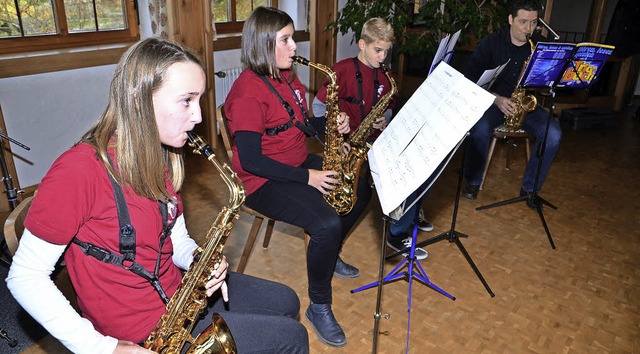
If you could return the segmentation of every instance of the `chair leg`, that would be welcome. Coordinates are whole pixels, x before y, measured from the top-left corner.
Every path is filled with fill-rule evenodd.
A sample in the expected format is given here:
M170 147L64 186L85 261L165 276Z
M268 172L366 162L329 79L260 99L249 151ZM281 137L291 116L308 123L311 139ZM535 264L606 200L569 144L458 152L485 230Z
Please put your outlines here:
M491 140L486 160L482 177L482 181L480 185L479 189L482 190L486 177L492 157L496 143L497 139L494 135Z
M276 221L272 219L268 219L268 220L265 232L265 236L263 242L263 248L268 248L272 234L275 222Z
M525 143L526 153L527 161L529 161L531 155L530 146L530 140L529 138L525 138Z
M256 216L246 242L240 261L236 270L236 272L243 273L255 242L262 223L264 218Z
M515 145L510 138L505 139L507 143L506 160L505 170L510 170L511 161L511 157L512 147Z

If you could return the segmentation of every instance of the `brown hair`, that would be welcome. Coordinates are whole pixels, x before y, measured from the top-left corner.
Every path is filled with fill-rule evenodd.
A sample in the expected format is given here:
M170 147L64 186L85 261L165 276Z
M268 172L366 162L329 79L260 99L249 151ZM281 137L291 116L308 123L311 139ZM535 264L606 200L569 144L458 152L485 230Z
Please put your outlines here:
M194 62L204 68L200 60L190 51L176 43L158 38L149 38L138 42L129 48L120 59L111 82L107 107L96 125L85 134L83 139L95 147L98 156L118 183L129 186L139 195L155 200L165 200L171 197L166 186L166 168L170 174L173 187L177 191L181 188L184 178L184 168L181 149L177 149L161 144L153 104L153 94L163 85L166 72L171 65L180 62ZM108 162L107 148L115 148L117 171Z
M254 9L243 25L241 52L241 61L244 66L259 75L276 78L280 78L279 71L276 65L275 53L276 43L276 33L288 25L293 25L293 20L288 14L278 9L271 7L263 7L261 6Z

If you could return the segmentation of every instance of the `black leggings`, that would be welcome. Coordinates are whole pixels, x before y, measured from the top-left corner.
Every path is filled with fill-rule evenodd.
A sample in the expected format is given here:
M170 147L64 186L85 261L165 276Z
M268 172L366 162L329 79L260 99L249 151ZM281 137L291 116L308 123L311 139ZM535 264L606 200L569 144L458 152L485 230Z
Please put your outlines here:
M222 299L219 290L210 299L209 313L194 326L193 334L202 333L211 323L211 314L216 313L220 314L228 326L237 346L238 353L287 353L304 354L309 353L309 342L306 328L299 322L300 302L295 291L286 285L234 272L229 272L227 278L229 294L229 302L225 304Z
M307 184L291 182L283 182L271 180L246 198L246 205L272 219L285 222L302 228L311 236L307 252L307 267L310 300L319 304L330 304L332 300L332 293L331 282L336 261L343 242L349 232L367 206L372 194L371 189L368 185L366 176L362 176L359 180L357 192L358 197L354 207L347 215L341 216L325 201L322 194L315 188ZM310 154L301 167L322 170L322 157Z

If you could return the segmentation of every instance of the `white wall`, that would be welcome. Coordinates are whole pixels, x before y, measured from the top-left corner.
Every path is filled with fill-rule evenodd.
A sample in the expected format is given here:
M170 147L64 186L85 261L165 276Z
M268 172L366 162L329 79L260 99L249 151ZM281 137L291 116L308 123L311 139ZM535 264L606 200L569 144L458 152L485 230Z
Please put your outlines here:
M74 144L88 128L93 125L106 106L109 84L116 65L105 66L10 78L0 79L0 100L8 135L31 148L29 152L15 145L12 145L17 176L13 176L22 188L38 184L57 156Z
M353 57L358 53L359 49L357 45L357 41L353 38L353 32L349 31L346 35L337 34L337 42L336 61L338 61L346 58ZM338 8L341 9L345 6L347 0L338 0Z
M56 158L80 139L83 134L95 123L106 107L110 82L116 65L110 65L0 79L0 101L7 130L6 134L31 148L29 152L15 145L12 145L17 176L11 176L19 182L19 187L24 188L38 184ZM140 31L141 39L152 35L148 10L148 0L139 0L141 26Z

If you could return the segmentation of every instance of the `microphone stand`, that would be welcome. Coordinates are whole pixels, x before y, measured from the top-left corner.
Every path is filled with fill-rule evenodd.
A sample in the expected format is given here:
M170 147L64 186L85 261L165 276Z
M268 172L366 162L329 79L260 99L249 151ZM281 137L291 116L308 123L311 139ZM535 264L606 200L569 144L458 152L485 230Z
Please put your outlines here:
M550 26L550 25L545 22L542 18L538 18L538 22L539 22L553 35L553 39L554 41L558 41L560 38L560 37Z
M2 178L5 188L4 194L5 192L11 211L12 211L17 207L18 203L17 195L25 192L22 190L17 190L14 186L6 162L4 152L4 144L1 139L5 139L15 144L28 151L31 149L29 147L10 137L0 132L0 145L3 149L0 153L0 167L3 178ZM0 259L9 266L10 262L4 258L6 250L6 241L3 232L2 234L2 238L0 242Z

